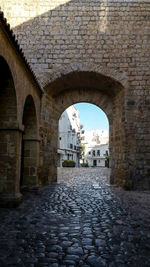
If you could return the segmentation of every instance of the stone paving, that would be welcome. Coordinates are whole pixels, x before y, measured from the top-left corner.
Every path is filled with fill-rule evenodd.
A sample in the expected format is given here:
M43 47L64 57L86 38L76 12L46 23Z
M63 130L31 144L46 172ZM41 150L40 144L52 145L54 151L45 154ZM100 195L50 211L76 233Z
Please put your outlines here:
M121 198L122 193L118 194L116 189L108 184L108 170L104 168L83 168L77 169L65 168L59 170L59 178L58 182L33 193L25 193L23 201L20 206L14 209L1 209L0 224L0 267L10 266L29 267L52 267L79 266L86 267L90 266L99 267L103 266L114 267L122 267L127 266L138 267L150 266L150 213L143 218L133 215L130 209L130 196L126 197L126 206Z

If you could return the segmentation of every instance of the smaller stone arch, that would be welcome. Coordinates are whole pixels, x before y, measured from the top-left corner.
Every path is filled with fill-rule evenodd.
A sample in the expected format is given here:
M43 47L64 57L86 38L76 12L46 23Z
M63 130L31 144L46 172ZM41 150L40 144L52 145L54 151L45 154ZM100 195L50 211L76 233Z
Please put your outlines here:
M24 127L24 130L22 136L21 158L21 171L20 182L21 190L27 190L34 189L38 187L38 174L39 154L39 146L38 131L37 116L36 109L33 97L29 94L26 98L23 110L22 123Z
M113 116L113 107L112 102L110 97L104 94L103 94L97 90L92 90L92 94L91 91L88 89L74 89L70 90L66 90L64 91L56 97L55 98L56 107L58 107L58 120L61 115L71 104L81 103L89 103L95 105L101 109L103 110L103 111L106 115L110 124L111 124Z

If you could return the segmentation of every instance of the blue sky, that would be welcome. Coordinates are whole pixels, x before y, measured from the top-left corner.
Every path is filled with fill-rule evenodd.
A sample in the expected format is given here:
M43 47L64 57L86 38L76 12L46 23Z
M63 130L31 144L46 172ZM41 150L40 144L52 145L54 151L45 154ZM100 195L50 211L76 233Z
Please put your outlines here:
M92 104L86 103L81 103L73 105L78 109L80 116L80 123L83 124L85 130L99 130L97 129L109 130L109 126L107 117L103 111L99 108L96 106Z

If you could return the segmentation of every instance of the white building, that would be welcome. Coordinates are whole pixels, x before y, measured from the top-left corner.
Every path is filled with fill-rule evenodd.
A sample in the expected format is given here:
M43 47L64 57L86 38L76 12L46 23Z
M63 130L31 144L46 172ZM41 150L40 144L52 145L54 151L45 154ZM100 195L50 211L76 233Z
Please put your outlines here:
M85 153L84 160L86 164L87 162L89 167L90 167L94 166L92 167L105 167L106 165L106 156L110 155L109 154L108 144L100 144L102 145L97 145L90 147L92 146L86 146L85 149Z
M87 163L89 167L94 166L105 167L106 163L105 164L106 158L107 155L108 157L109 153L109 146L108 144L109 140L109 136L108 131L104 130L97 130L87 131L82 130L81 133L81 141L82 145L84 148L84 153L82 153L82 158L81 163Z
M74 160L77 168L79 166L80 150L80 119L78 110L73 106L71 106L63 112L59 120L59 131L58 150L58 166L62 167L62 162L65 160Z

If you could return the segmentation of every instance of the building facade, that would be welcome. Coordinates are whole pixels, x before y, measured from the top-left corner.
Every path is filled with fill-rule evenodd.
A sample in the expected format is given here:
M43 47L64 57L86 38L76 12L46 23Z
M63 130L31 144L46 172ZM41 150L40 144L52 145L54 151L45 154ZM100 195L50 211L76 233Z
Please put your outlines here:
M87 131L82 129L81 134L82 153L82 157L81 162L82 163L88 164L89 167L105 167L106 165L106 158L109 154L109 142L108 131L106 130L95 130Z
M88 146L87 145L85 151L85 155L84 159L85 163L87 163L89 167L106 167L106 158L109 154L109 151L108 144L104 144L100 145L96 145L92 147Z
M72 160L75 162L75 166L77 167L79 166L80 152L80 119L78 110L76 109L74 105L72 105L63 112L59 120L59 128L58 147L58 151L57 149L58 157L58 166L62 167L62 164L64 160Z

